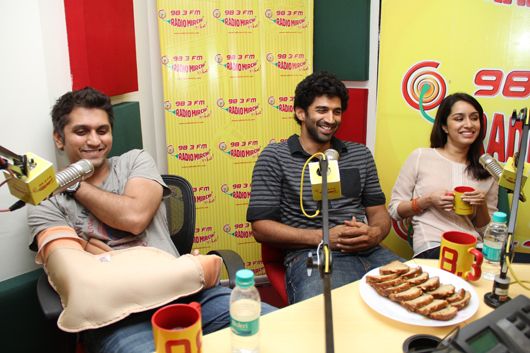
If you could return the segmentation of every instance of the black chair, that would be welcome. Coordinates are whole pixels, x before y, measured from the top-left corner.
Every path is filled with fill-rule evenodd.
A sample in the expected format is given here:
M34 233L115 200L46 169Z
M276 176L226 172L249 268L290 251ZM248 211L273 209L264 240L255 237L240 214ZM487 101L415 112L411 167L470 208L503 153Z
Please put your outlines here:
M168 225L172 240L180 254L185 254L190 253L192 248L196 217L195 208L195 201L191 184L182 177L174 175L162 175L163 180L167 184L171 191L171 195L165 198ZM225 249L223 250L213 250L207 253L220 256L223 260L228 275L229 285L232 289L235 285L235 272L240 269L244 268L244 263L240 256L232 250Z
M170 193L164 196L168 226L171 238L178 251L182 255L187 254L191 252L194 237L196 216L195 203L192 186L185 178L174 175L162 175L163 180L170 189ZM55 323L63 309L59 296L51 286L48 281L46 274L44 272L39 278L37 284L37 294L39 302L45 318ZM216 254L222 258L226 270L228 274L229 286L232 289L235 285L235 272L240 269L244 268L244 263L240 256L234 251L226 249L227 250L213 250L207 254ZM65 333L65 347L61 347L60 351L69 352L75 352L76 335Z

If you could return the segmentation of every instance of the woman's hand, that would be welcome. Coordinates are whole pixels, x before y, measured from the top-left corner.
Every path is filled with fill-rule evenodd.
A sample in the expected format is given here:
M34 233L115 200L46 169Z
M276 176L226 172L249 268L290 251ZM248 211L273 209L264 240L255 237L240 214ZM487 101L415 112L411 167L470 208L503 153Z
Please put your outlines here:
M476 191L466 192L462 195L462 200L474 206L486 205L486 193L479 190L474 190Z
M454 196L452 192L448 190L440 190L432 193L428 195L428 200L430 204L427 206L432 206L438 209L448 211L448 212L453 211L454 201ZM421 205L419 205L423 208L428 208Z

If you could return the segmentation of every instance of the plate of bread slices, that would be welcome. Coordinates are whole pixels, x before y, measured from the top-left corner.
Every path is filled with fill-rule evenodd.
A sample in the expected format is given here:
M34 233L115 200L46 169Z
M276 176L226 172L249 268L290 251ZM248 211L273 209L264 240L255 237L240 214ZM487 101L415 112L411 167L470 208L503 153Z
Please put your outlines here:
M479 306L479 302L476 292L469 283L454 274L437 268L412 264L407 264L395 261L370 271L362 278L360 285L360 293L363 300L375 311L394 320L409 324L423 326L449 326L465 321L475 314Z

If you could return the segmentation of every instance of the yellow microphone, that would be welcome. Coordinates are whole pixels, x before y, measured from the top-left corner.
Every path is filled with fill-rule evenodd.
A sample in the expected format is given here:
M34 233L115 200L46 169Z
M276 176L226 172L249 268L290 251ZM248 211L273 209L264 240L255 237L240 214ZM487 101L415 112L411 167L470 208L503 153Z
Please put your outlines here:
M499 184L501 186L513 192L515 189L515 187L517 168L512 157L509 157L503 167L495 158L493 158L489 153L485 153L479 157L479 162L488 172ZM522 190L525 184L527 177L524 173L526 172L523 168L523 177L521 181L521 193L519 197L522 202L526 202L526 198ZM528 163L523 163L525 164L524 168L528 168Z
M328 198L329 200L341 198L342 196L341 189L340 174L338 165L339 153L333 149L328 149L323 153L328 161L327 181L328 187ZM309 165L310 179L312 190L313 199L317 201L322 200L322 175L320 169L320 162L311 162ZM319 159L324 158L324 157L319 157Z
M56 195L75 183L86 179L93 174L94 167L90 161L82 159L72 164L60 172L55 173L52 163L30 152L25 155L27 161L23 168L16 165L10 165L8 168L10 172L3 171L11 194L24 202L37 205L50 196Z

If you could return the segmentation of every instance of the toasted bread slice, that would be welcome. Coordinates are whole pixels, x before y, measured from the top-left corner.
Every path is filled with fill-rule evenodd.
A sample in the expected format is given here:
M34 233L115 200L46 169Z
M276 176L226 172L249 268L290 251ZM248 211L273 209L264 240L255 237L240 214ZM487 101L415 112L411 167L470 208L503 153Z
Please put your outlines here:
M424 294L414 299L406 301L404 301L401 303L404 307L410 311L415 311L421 307L425 306L429 304L434 300L433 296L426 294Z
M389 296L391 294L402 292L407 290L412 287L412 285L406 282L403 282L398 285L393 287L389 287L382 290L386 293L386 296Z
M408 279L416 277L423 273L421 266L416 266L418 267L410 267L409 271L403 274L401 277L405 279Z
M394 274L380 275L367 275L366 278L366 282L369 283L378 283L387 281L393 279L397 278L400 275L396 273L392 273Z
M466 291L463 289L459 289L461 290L457 291L452 295L444 299L446 300L450 303L457 302L463 299L465 295Z
M458 309L453 306L449 305L444 308L440 310L432 312L428 315L428 317L435 320L446 321L453 319L457 314L458 313Z
M459 301L451 303L451 305L455 307L459 310L461 310L468 305L469 302L471 298L471 294L467 291L465 291L465 294L463 299Z
M398 302L408 301L416 298L422 295L423 291L420 289L416 287L412 287L404 291L396 293L393 293L389 295L389 299Z
M383 289L396 286L404 282L404 280L398 277L387 281L376 283L370 283L371 286L375 288Z
M437 276L429 278L427 281L425 281L417 286L425 292L427 292L432 291L438 288L440 284L439 277Z
M437 311L444 308L448 306L448 302L444 300L440 299L434 299L432 302L424 306L417 309L416 308L416 312L426 316L435 311Z
M418 285L428 280L429 279L429 275L427 272L423 272L423 273L415 277L406 280L410 283L413 285Z
M379 270L381 275L387 274L391 274L396 273L401 275L409 271L409 266L399 261L395 260L381 267L380 268Z
M428 292L428 294L432 295L436 299L444 299L454 294L455 292L455 286L450 284L444 284L442 285L441 285L436 289L432 291Z

